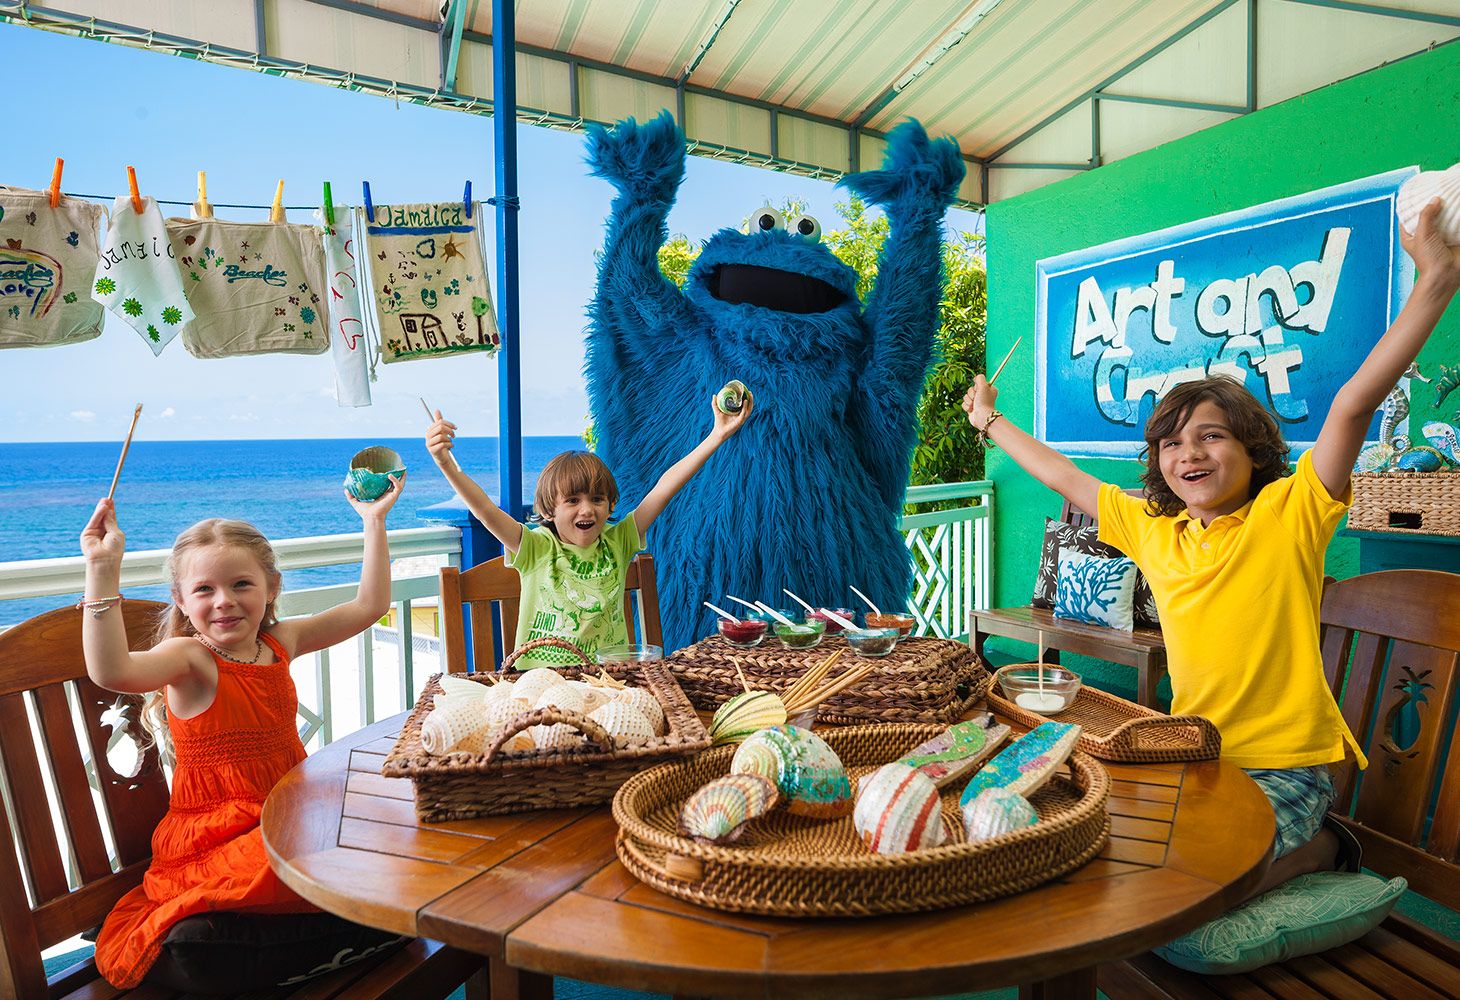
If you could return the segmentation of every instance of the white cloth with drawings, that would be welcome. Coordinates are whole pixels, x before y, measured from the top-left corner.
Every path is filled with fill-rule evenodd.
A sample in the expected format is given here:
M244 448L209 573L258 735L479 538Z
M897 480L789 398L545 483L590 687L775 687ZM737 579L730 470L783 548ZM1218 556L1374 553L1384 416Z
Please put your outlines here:
M158 355L194 317L161 212L152 197L142 198L143 210L138 214L128 194L115 199L93 282L92 297L136 330L154 354Z
M331 352L334 365L337 402L341 406L361 407L371 405L369 379L368 342L363 324L353 226L353 209L345 206L334 206L334 225L328 224L321 209L314 214L323 227L323 240L328 286L328 313L331 330Z

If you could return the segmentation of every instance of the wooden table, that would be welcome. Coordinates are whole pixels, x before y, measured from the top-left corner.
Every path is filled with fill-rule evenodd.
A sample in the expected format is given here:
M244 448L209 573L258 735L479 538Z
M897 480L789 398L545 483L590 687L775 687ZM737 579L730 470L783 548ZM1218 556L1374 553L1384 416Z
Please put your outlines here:
M263 835L275 868L286 883L322 908L387 930L433 938L490 957L492 1000L551 997L551 975L684 996L747 997L894 997L948 994L1025 982L1021 997L1095 997L1095 965L1129 957L1199 925L1244 898L1267 872L1274 814L1256 784L1230 763L1111 766L1113 837L1100 857L1070 875L1023 894L970 907L914 915L838 920L800 920L741 916L692 906L641 885L618 862L614 852L615 824L607 807L570 809L424 825L415 819L410 782L378 773L405 715L375 724L326 747L292 770L270 794L262 816Z

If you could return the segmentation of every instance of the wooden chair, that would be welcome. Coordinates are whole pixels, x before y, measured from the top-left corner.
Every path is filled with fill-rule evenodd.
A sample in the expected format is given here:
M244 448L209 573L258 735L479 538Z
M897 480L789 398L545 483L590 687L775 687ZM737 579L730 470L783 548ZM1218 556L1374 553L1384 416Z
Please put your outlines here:
M46 978L41 952L101 923L118 898L140 883L150 860L152 832L168 808L169 791L154 748L148 748L135 775L116 774L108 760L109 726L124 722L129 732L140 732L140 698L105 691L88 680L84 665L81 638L82 610L67 608L48 612L0 633L0 786L8 809L0 809L0 996L25 998L112 997L126 995L102 981L91 957ZM250 998L300 997L337 998L445 996L483 966L483 958L422 939L375 960L368 960L292 988L250 994ZM130 649L147 648L162 603L129 600L121 603ZM159 1000L180 994L146 984L135 993ZM94 769L100 793L94 795L87 770ZM47 788L54 788L55 812ZM109 851L107 829L116 853Z
M990 636L1009 638L1036 644L1042 631L1046 649L1046 662L1058 663L1060 649L1133 667L1137 670L1138 702L1143 705L1157 709L1157 687L1166 670L1166 653L1164 640L1159 629L1138 627L1131 632L1057 618L1051 610L1027 606L975 611L969 613L969 640L975 651L982 655L985 641ZM1065 501L1060 520L1078 527L1096 524L1096 518Z
M1386 877L1405 876L1412 890L1453 909L1460 904L1460 743L1450 746L1448 729L1460 688L1460 575L1424 570L1397 570L1368 574L1332 584L1325 591L1321 613L1324 668L1348 724L1364 746L1370 765L1362 774L1350 764L1335 774L1339 794L1333 815L1356 835L1364 849L1364 865ZM1460 996L1460 945L1405 917L1393 913L1379 928L1348 946L1240 975L1203 977L1180 971L1149 954L1099 970L1099 986L1112 998L1359 997L1439 998ZM1418 736L1409 737L1400 721L1407 708L1418 709Z
M486 664L497 667L497 634L501 639L501 655L505 657L516 648L520 599L520 577L516 570L506 566L504 557L499 557L463 572L452 567L440 569L441 618L446 670L456 673L467 671L463 605L469 605L472 641L472 661L479 670ZM624 607L625 621L635 626L639 641L647 644L662 645L653 558L647 553L640 553L630 563L625 584Z

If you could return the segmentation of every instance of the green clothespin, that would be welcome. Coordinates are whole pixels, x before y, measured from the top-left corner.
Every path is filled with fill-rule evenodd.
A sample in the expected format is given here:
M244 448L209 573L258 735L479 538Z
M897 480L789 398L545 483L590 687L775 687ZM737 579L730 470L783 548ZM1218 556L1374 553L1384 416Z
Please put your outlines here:
M334 214L332 201L331 184L327 181L323 181L323 204L324 214L327 225L333 227L334 223Z

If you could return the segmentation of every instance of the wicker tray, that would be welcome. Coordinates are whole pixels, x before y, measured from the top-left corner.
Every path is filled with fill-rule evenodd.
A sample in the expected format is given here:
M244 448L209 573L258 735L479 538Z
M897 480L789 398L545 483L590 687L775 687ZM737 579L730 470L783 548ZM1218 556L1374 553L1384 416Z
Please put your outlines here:
M421 725L441 687L438 673L429 680L382 767L382 775L412 779L417 816L429 822L608 802L626 779L650 766L709 747L710 737L685 695L662 662L607 666L611 676L651 691L664 709L668 731L643 745L618 750L601 726L580 713L547 708L518 715L484 753L427 754L421 746ZM507 751L500 748L515 734L533 726L560 722L576 727L587 737L582 748ZM524 644L503 664L504 670L516 656L544 644L569 648L584 660L584 671L596 674L600 668L569 643L544 638ZM578 677L578 668L556 668L564 677ZM487 684L482 674L464 674L467 679Z
M1427 534L1460 537L1460 472L1390 472L1378 474L1357 474L1353 475L1354 497L1348 523L1350 529L1405 534Z
M1050 717L1026 710L1003 696L998 680L1000 674L1014 667L1030 667L1036 664L1010 664L995 671L987 699L991 708L1005 718L1031 728L1048 720L1081 724L1083 731L1077 745L1078 749L1100 759L1131 763L1176 762L1215 759L1220 755L1221 739L1217 728L1207 718L1192 715L1169 716L1083 684L1069 708Z
M829 681L856 665L872 662L877 665L869 676L821 706L815 716L818 722L844 725L903 722L954 723L983 698L991 679L980 657L965 643L934 638L904 638L890 655L870 661L851 653L844 638L830 634L814 649L788 650L772 639L750 649L736 648L716 635L679 650L665 660L694 706L710 712L743 690L736 668L737 662L751 688L779 692L790 686L801 674L839 648L847 651L828 676Z
M1041 823L976 845L964 841L958 803L962 781L943 790L942 815L953 841L940 847L893 856L873 854L865 848L849 817L826 821L793 816L780 808L752 823L732 846L704 845L676 833L677 816L685 800L704 783L727 772L736 747L727 746L641 773L624 784L614 799L613 814L620 827L616 850L621 861L632 874L657 890L700 905L728 911L792 917L860 916L929 910L973 903L1023 891L1087 863L1105 846L1111 828L1106 806L1110 781L1104 769L1085 754L1071 757L1072 776L1056 776L1032 797ZM945 729L939 725L893 724L817 730L857 779Z

